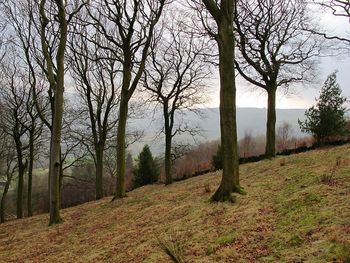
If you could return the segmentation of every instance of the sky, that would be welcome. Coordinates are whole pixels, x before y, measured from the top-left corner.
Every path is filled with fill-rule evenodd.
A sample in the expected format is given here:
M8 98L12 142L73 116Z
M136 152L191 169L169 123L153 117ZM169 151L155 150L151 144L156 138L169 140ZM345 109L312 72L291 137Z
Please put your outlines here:
M343 95L350 99L350 54L348 53L342 57L330 57L320 59L319 67L318 71L319 73L314 85L310 86L292 87L289 93L285 95L285 92L278 92L276 104L277 108L286 109L303 109L308 108L315 104L315 100L318 96L323 83L326 80L327 76L336 70L338 71L337 78L339 84L343 92ZM267 108L267 97L264 91L261 89L254 88L243 81L237 81L237 100L236 102L238 107L246 107ZM327 31L337 35L346 36L350 36L350 22L349 18L341 17L336 17L331 14L325 13L318 13L317 16L320 23ZM219 107L219 84L218 78L213 81L212 98L208 106L211 107Z

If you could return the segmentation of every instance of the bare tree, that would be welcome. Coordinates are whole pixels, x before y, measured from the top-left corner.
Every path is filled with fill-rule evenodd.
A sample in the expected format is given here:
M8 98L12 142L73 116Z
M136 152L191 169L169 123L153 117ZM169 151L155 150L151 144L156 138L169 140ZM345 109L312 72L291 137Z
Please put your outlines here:
M118 96L120 85L117 77L120 70L120 63L113 58L111 51L99 47L105 45L102 41L107 42L93 26L78 25L80 21L88 21L88 17L81 17L82 13L75 25L75 27L69 43L69 58L71 73L75 81L77 90L84 107L80 110L82 114L89 116L88 121L84 118L81 124L80 130L80 134L83 138L83 142L89 150L94 161L95 166L96 180L95 184L96 192L96 199L103 198L103 185L104 155L107 141L112 139L113 135L112 133L118 121L117 117ZM90 42L87 35L93 35L93 40ZM86 126L88 131L86 132Z
M157 103L161 106L163 114L163 132L165 136L165 169L166 185L172 183L172 141L175 136L182 133L190 133L193 137L196 133L197 129L182 122L179 116L185 110L191 110L195 111L195 107L206 102L206 80L208 80L210 71L205 54L209 53L207 43L202 39L196 39L194 32L190 32L180 20L180 19L172 21L170 25L165 25L160 36L152 44L150 59L145 71L145 77L144 86L149 92L150 96L150 100ZM173 16L175 20L176 13Z
M101 47L111 51L115 60L119 61L122 65L122 86L120 95L119 114L117 137L117 184L114 199L123 198L125 195L125 184L126 134L126 128L129 102L135 91L144 71L146 60L156 24L159 20L166 1L167 0L152 0L144 1L138 0L128 1L125 0L121 1L97 1L91 5L90 14L97 31L101 33L108 41L108 45Z
M29 122L25 125L27 125L29 145L28 156L28 175L27 204L28 216L32 216L32 179L34 163L34 159L37 153L38 145L38 141L41 135L43 127L43 124L38 121L41 111L37 112L38 107L36 105L38 94L38 87L41 84L36 75L36 67L35 62L30 51L36 48L32 46L35 42L33 22L30 17L33 13L34 9L34 5L32 2L25 0L19 1L6 1L0 3L3 16L3 20L7 22L8 27L12 27L8 36L11 40L11 45L20 50L17 55L24 63L23 67L28 68L27 80L29 87L29 92L26 104Z
M251 156L254 152L256 144L253 136L251 131L246 129L243 139L241 139L239 144L240 146L241 152L241 156L245 158Z
M279 151L283 151L283 150L287 149L288 145L289 140L290 141L292 134L292 130L293 132L292 126L287 122L283 122L281 126L278 127L277 132L277 146Z
M236 0L223 0L219 1L211 0L203 0L201 1L189 1L196 10L206 31L217 43L219 51L220 92L220 117L221 139L221 145L223 152L223 176L219 187L212 197L212 201L233 201L232 192L242 192L239 181L237 135L236 116L236 91L234 61L235 55L234 53L235 45L233 21L235 16L234 8Z
M308 11L305 5L302 1L286 0L280 0L258 1L259 0L243 1L239 0L237 4L235 22L236 31L237 55L235 62L235 66L242 77L250 83L265 90L268 94L265 154L269 157L274 157L276 153L275 147L276 103L276 93L279 88L283 88L287 89L292 84L304 82L314 78L313 71L315 68L315 58L320 56L323 46L320 40L313 34L305 30L305 28L314 29L315 27L311 22L308 16Z
M1 108L0 109L0 124L0 179L4 182L3 189L0 202L0 223L5 223L5 213L6 197L8 192L10 188L11 183L15 175L17 167L16 164L16 154L12 139L4 129L5 128L2 117L4 116L3 108L0 103Z
M24 178L25 172L28 166L27 152L29 147L28 140L28 130L29 118L27 110L27 103L30 98L29 92L30 90L24 74L19 63L15 52L12 52L7 59L11 59L13 61L7 61L1 65L0 101L2 106L2 129L13 141L13 145L15 146L18 171L17 198L17 218L23 218L23 205L24 183Z
M45 64L45 73L51 89L53 93L52 116L52 125L50 149L50 158L49 177L50 185L49 189L50 197L50 218L49 223L50 225L59 223L61 220L59 211L60 207L60 191L61 159L61 134L62 126L64 97L65 57L66 47L68 35L68 26L73 18L88 2L68 4L63 0L52 0L48 2L45 0L40 0L39 7L40 24L39 26L41 47ZM55 31L54 35L58 38L53 40L57 45L55 56L47 43L50 42L48 32L53 28ZM67 5L73 10L67 16Z

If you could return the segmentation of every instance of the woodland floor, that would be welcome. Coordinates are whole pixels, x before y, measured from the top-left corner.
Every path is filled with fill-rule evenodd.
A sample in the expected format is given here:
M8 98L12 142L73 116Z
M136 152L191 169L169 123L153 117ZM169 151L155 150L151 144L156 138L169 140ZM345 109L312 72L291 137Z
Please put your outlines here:
M109 198L62 210L63 224L48 228L48 215L41 215L27 219L10 221L0 226L0 262L168 262L172 261L158 244L165 243L179 251L185 262L350 262L350 145L332 148L326 148L296 155L242 165L240 169L242 185L248 193L244 196L237 196L236 203L209 203L209 199L220 182L221 172L216 172L175 183L171 186L153 185L140 188L129 193L127 198L113 202ZM329 182L321 182L333 173L334 175ZM205 185L209 185L210 191L205 190Z

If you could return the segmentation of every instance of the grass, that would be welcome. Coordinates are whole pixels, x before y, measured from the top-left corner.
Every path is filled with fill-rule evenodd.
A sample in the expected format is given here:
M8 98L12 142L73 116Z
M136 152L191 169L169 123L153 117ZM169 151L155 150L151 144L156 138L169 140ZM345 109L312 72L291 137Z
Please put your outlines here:
M208 201L221 180L221 172L216 172L182 181L166 187L162 185L151 185L137 189L129 193L127 198L110 203L111 197L72 208L62 210L63 224L48 228L48 215L41 215L26 219L10 221L0 226L0 262L172 262L165 250L170 249L170 253L180 254L184 262L342 262L350 262L350 145L332 148L326 148L296 155L242 165L240 169L242 187L247 191L247 195L236 195L236 203L212 203ZM320 178L331 171L336 166L332 175L332 183L323 183ZM166 247L160 245L159 240L166 243Z

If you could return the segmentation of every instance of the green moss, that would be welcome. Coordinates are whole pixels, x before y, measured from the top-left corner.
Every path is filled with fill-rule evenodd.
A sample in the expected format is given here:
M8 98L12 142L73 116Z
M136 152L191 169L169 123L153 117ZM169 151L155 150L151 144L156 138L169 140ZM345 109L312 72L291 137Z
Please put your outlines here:
M302 245L303 241L303 238L298 234L292 234L291 238L290 236L289 244L294 247L298 247Z
M348 242L347 244L341 243L332 243L328 250L326 251L326 255L325 255L328 260L331 260L339 262L350 263L350 245Z
M215 251L215 247L213 245L209 245L206 250L206 255L208 256L214 253Z
M235 241L236 237L237 236L235 232L231 232L227 234L219 237L216 241L215 243L219 245L219 246L223 246L224 245L229 244Z
M149 254L146 259L145 259L141 262L146 263L154 263L159 262L159 259L163 256L160 253L154 252L150 254Z
M264 263L270 263L277 262L276 258L274 256L270 255L271 256L268 256L260 258L260 261Z

